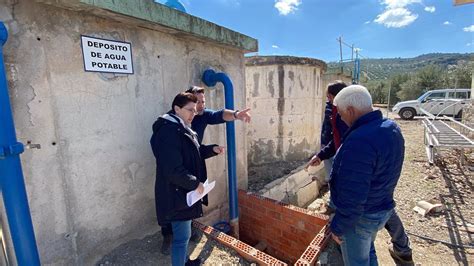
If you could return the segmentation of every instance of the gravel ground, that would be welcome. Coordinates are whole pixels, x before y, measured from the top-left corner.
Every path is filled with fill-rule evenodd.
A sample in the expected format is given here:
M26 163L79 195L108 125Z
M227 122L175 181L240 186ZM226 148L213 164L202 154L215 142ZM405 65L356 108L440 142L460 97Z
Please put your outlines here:
M460 165L461 152L455 150L444 152L436 165L430 166L427 162L427 158L423 143L423 127L420 120L406 121L397 119L405 138L405 159L401 177L395 192L395 197L397 204L397 210L408 232L458 245L474 245L473 235L467 232L467 224L474 224L474 210L471 206L474 202L472 179L473 175L472 168L474 162L472 153L466 153L467 160L464 166ZM459 248L433 241L428 241L409 234L413 250L414 262L426 265L468 265L474 263L474 248ZM391 263L391 258L387 250L390 244L390 238L386 231L382 230L377 239L376 244L381 264ZM429 202L443 204L444 211L424 217L412 210L421 199Z
M146 236L145 238L133 240L118 247L98 261L96 265L125 265L129 266L136 265L136 266L157 265L164 266L171 265L170 256L163 255L159 252L162 239L161 233L155 233L157 234ZM198 243L190 242L189 250L191 259L194 259L199 256L201 258L205 265L255 265L246 261L233 250L228 248L213 240L203 235Z
M461 152L454 150L442 153L442 159L432 166L428 165L423 140L423 127L420 119L406 121L398 119L391 114L390 117L395 119L402 129L405 140L405 160L401 176L395 192L395 199L397 203L397 211L403 222L407 232L457 245L474 245L473 235L467 232L469 224L474 224L474 210L471 206L474 202L472 179L473 175L474 153L466 153L466 165L460 166ZM416 264L427 265L474 265L474 248L456 248L451 245L423 239L409 234L413 253L413 257ZM389 254L388 249L391 244L390 237L385 230L381 230L378 234L375 244L380 265L395 265ZM412 210L420 200L443 204L444 210L440 212L424 217ZM327 250L329 254L329 263L339 262L337 249L330 245ZM325 193L322 198L328 200L329 193Z

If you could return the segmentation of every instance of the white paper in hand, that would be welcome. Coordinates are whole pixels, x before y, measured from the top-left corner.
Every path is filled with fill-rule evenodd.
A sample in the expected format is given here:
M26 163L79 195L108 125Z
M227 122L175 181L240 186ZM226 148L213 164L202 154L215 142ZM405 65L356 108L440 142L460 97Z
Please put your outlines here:
M204 192L201 194L196 190L194 190L190 192L187 193L187 205L190 207L194 204L199 200L200 200L206 195L213 189L215 185L215 181L214 181L210 183L206 180L204 184L203 183L204 188Z

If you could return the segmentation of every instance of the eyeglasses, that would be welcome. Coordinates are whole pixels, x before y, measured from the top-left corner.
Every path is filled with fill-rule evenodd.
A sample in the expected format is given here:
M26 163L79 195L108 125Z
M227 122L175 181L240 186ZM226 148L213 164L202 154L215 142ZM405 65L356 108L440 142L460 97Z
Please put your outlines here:
M181 108L184 109L194 114L195 115L198 113L196 109L192 109L184 108L185 107Z

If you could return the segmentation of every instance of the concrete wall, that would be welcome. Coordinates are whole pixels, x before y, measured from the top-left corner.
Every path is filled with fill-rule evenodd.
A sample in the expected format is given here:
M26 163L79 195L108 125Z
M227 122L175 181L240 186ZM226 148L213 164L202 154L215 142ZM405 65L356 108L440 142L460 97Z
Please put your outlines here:
M4 50L11 98L18 139L24 143L28 141L41 144L41 149L26 152L21 156L31 212L42 264L74 265L92 264L97 257L125 241L157 230L154 205L155 162L149 144L152 124L158 116L168 111L175 95L192 84L202 85L199 78L207 67L228 73L234 83L236 107L246 106L243 51L194 37L189 39L186 34L172 34L135 26L132 18L122 17L120 22L95 16L88 12L68 10L27 0L0 0L0 18L8 27L10 36ZM80 40L80 34L132 43L134 75L119 75L84 72ZM209 178L218 181L215 190L211 193L208 221L223 218L227 210L226 157L221 156L208 160ZM247 188L246 126L237 122L236 130L239 188ZM204 143L215 142L225 146L225 125L209 126ZM221 108L224 104L222 85L218 85L216 89L208 91L206 97L209 108Z
M324 96L322 86L322 73L326 66L324 62L314 59L290 57L285 56L279 57L270 56L268 57L251 57L246 59L246 75L247 101L252 110L253 123L248 127L249 145L249 164L256 165L287 160L306 160L319 146L320 141L319 137L322 118L322 100Z
M326 96L327 92L327 86L337 80L340 80L344 82L348 85L351 85L352 83L352 77L341 73L326 73L322 76L323 82L323 89ZM324 97L324 102L326 102L326 97Z
M259 195L275 200L301 207L305 207L315 200L319 195L321 187L327 183L324 181L325 175L323 164L316 167L309 167L306 171L303 166L302 166L294 170L289 174L283 177L277 179L266 185L263 189L259 191ZM312 181L312 177L317 177L317 180Z

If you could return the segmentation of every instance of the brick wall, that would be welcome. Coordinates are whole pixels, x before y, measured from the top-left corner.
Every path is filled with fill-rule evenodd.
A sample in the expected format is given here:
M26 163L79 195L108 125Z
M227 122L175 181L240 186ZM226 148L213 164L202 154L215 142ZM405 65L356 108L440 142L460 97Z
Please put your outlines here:
M313 261L319 254L320 247L325 244L325 240L327 237L325 226L328 222L327 216L314 214L307 210L243 191L239 191L239 209L240 213L239 222L240 240L252 246L263 241L266 245L265 252L281 260L292 264L296 263L301 256L305 255L305 261ZM317 246L311 243L318 239Z

